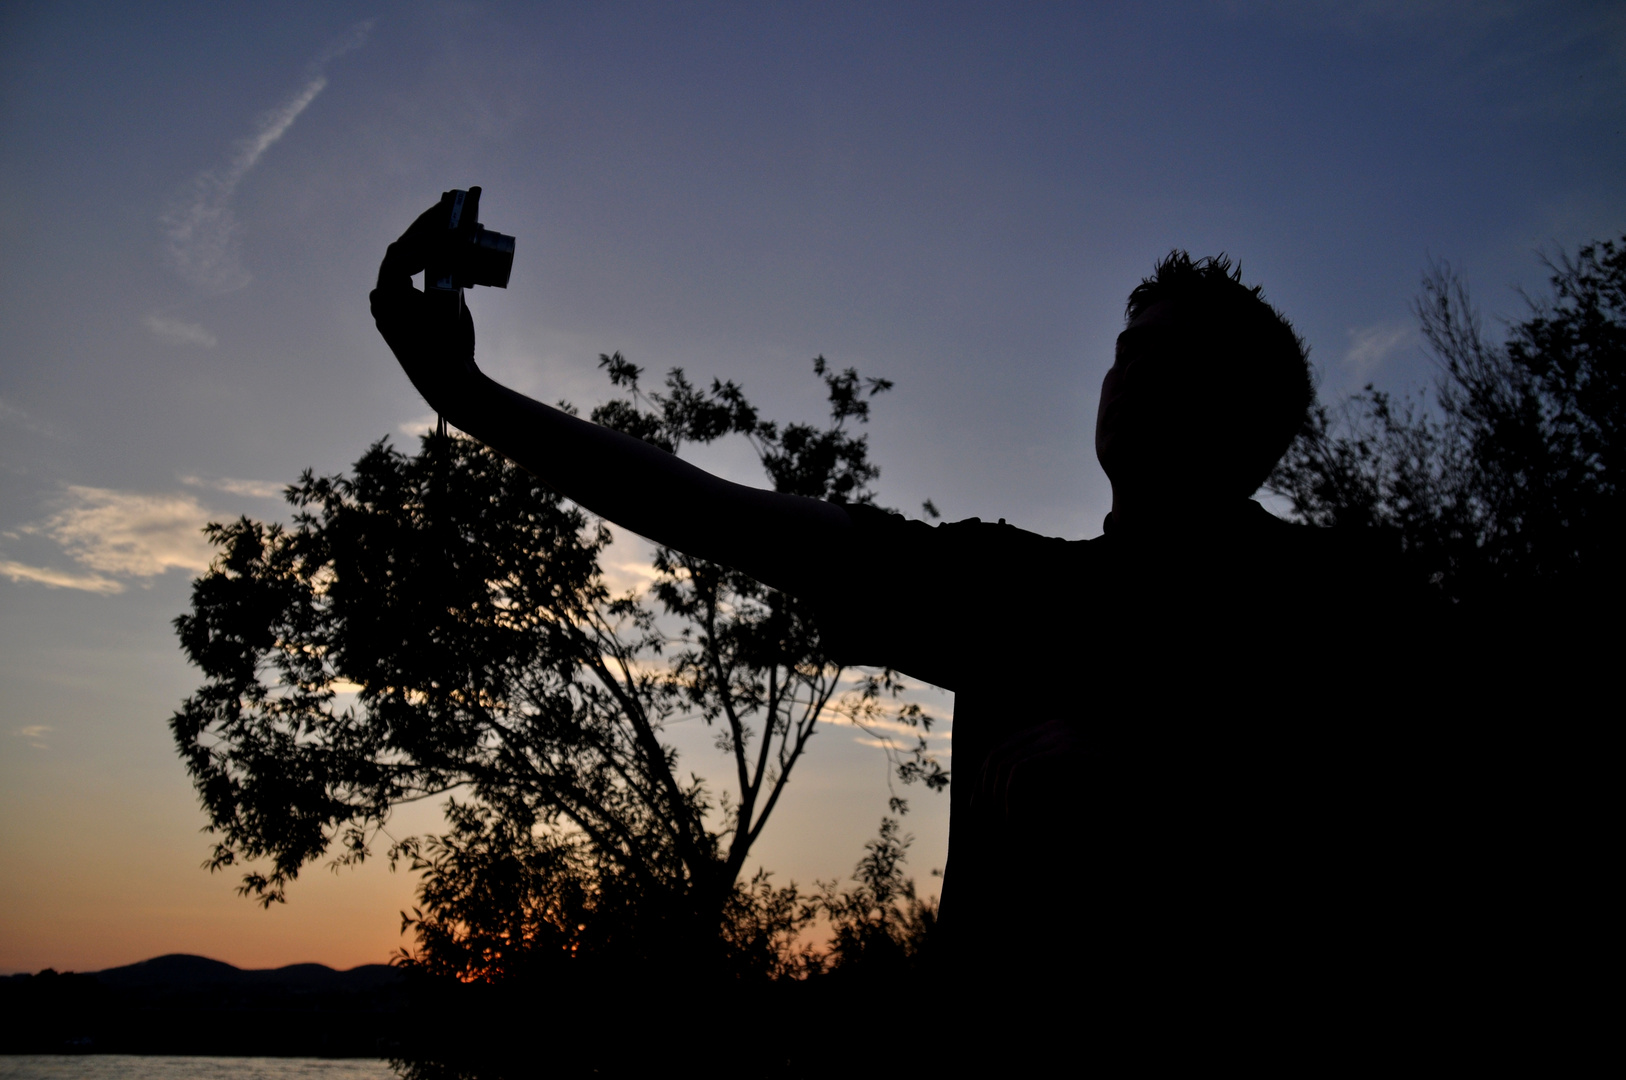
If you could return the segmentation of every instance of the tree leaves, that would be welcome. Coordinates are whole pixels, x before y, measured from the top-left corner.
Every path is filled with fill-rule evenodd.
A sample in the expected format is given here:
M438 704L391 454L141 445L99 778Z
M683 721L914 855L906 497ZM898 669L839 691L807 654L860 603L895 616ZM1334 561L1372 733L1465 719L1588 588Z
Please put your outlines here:
M665 549L656 554L657 579L645 596L611 596L599 568L609 530L482 445L432 433L411 458L380 441L346 475L302 477L287 493L295 512L291 528L245 520L209 526L219 554L175 624L184 649L207 679L171 719L175 740L219 839L210 867L250 862L241 889L266 904L281 901L303 865L327 855L340 865L366 859L395 805L454 792L446 835L393 842L388 851L424 874L421 909L409 919L424 963L487 979L529 950L633 953L666 939L776 952L805 920L794 891L737 882L748 854L847 676L825 656L809 609L738 572ZM597 407L592 418L669 450L739 434L751 441L776 489L867 503L879 471L847 420L867 421L868 400L890 384L814 364L830 395L828 426L763 421L736 384L716 381L703 391L674 369L657 392L642 391L637 367L617 353L600 361L625 396ZM714 725L732 777L717 793L681 764L661 732L688 715ZM887 673L862 679L852 698L871 720L921 727L918 709L895 700L900 683ZM940 789L947 779L920 741L892 752L898 778Z
M1620 592L1622 430L1626 399L1626 240L1590 244L1550 262L1552 297L1529 301L1529 317L1511 325L1504 344L1488 342L1463 280L1448 264L1437 264L1426 277L1415 309L1440 371L1432 399L1400 402L1369 387L1334 415L1321 406L1266 485L1289 498L1298 517L1318 525L1378 528L1396 537L1416 575L1453 600L1500 605L1591 603Z

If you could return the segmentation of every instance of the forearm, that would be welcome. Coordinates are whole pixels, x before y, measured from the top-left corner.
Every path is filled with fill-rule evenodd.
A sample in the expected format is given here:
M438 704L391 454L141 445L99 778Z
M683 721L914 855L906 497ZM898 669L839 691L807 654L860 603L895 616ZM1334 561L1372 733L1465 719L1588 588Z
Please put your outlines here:
M636 437L580 419L518 393L477 372L470 372L426 394L449 422L516 462L562 494L604 518L663 545L739 569L773 586L799 593L816 584L834 549L843 542L852 522L840 505L736 484L712 475Z
M512 459L562 494L602 517L666 546L739 569L772 586L799 593L817 588L828 572L831 559L853 528L846 511L834 504L742 486L711 475L636 437L585 421L531 399L493 381L476 368L473 319L466 307L432 306L411 280L423 268L430 235L444 227L444 208L431 207L387 250L370 303L380 332L423 397L451 423Z

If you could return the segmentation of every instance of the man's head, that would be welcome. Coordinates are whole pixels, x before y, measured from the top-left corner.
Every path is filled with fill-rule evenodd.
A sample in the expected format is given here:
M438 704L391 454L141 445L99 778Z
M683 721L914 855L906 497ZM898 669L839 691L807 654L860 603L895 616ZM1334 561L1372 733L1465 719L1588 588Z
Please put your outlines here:
M1097 455L1114 486L1115 497L1201 499L1247 498L1259 487L1301 427L1314 397L1306 347L1286 319L1263 299L1260 288L1242 285L1239 270L1224 255L1196 260L1177 249L1129 294L1124 332L1118 338L1115 363L1104 380L1096 432Z

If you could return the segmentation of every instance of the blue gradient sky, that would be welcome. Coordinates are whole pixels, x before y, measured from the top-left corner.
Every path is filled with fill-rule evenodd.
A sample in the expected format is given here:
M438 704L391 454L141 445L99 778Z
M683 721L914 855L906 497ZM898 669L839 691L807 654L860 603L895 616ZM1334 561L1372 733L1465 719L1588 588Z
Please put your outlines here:
M871 425L884 503L911 509L930 496L950 518L980 515L1071 538L1097 534L1109 494L1090 447L1095 401L1128 290L1169 247L1232 253L1310 340L1329 400L1369 381L1404 391L1428 380L1408 309L1423 266L1441 256L1464 268L1487 312L1513 314L1544 279L1535 253L1626 229L1626 14L1617 3L1181 3L1175 4L615 4L7 5L0 22L0 865L0 970L104 967L167 951L201 952L244 965L382 960L392 948L412 881L376 866L335 876L313 868L283 908L265 914L200 869L208 841L164 722L194 681L168 627L205 552L195 530L210 515L281 515L274 491L307 467L333 472L387 434L405 446L427 413L370 326L365 295L384 245L447 186L485 185L484 221L520 239L511 289L473 298L486 368L534 395L589 405L605 396L594 358L616 348L644 367L737 379L772 417L816 419L822 402L807 362L816 354L896 381ZM886 806L880 757L836 728L823 735L758 853L783 878L845 877ZM947 801L916 795L916 875L942 864ZM698 459L736 479L757 477L743 447L718 447ZM699 742L692 767L714 771Z

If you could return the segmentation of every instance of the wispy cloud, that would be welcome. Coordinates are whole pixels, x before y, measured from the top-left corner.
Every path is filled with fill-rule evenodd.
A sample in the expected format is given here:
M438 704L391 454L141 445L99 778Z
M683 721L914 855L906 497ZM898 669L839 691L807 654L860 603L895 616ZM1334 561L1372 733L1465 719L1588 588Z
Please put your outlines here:
M61 437L54 428L30 415L26 410L0 398L0 422L14 425L32 433L58 439Z
M623 595L627 593L644 593L659 575L652 563L645 561L604 561L602 565L604 583L614 595Z
M207 568L213 552L201 530L210 515L193 496L181 494L144 494L81 486L68 487L63 509L27 531L41 532L59 544L79 564L98 573L132 577L153 577L173 568L201 571Z
M328 44L307 69L305 83L280 106L262 115L254 132L237 143L229 160L222 166L205 171L194 178L189 193L164 215L167 254L174 269L188 282L212 292L228 292L245 286L252 278L241 260L241 229L231 205L238 186L263 156L285 133L328 84L322 69L334 60L364 44L373 23L369 19Z
M212 348L218 343L216 337L203 326L159 315L148 315L144 322L154 335L170 343Z
M1379 367L1400 347L1412 340L1415 332L1408 323L1382 323L1366 327L1349 329L1348 333L1350 343L1345 355L1345 362L1359 378L1369 377Z
M0 559L0 575L14 582L39 584L51 588L66 588L96 593L111 594L123 592L125 587L122 583L97 574L81 574L44 567L38 567L10 560Z
M222 168L205 171L194 179L190 197L166 213L163 220L167 233L167 253L174 269L190 283L213 292L228 292L245 286L252 279L241 259L239 225L231 203L237 187L267 149L278 140L327 84L324 76L315 77L281 107L263 116L257 133L240 142L232 159Z
M27 741L32 748L42 750L48 749L45 739L46 734L55 729L49 725L37 724L15 729L12 734Z
M216 552L201 530L210 519L219 519L193 495L183 492L142 493L85 486L68 486L49 517L0 534L3 538L25 544L32 537L53 541L77 566L67 570L0 557L0 577L16 582L105 594L123 593L133 578L140 585L175 568L195 573L206 570ZM285 487L275 482L225 477L181 476L182 484L244 497L281 499Z
M123 593L131 580L150 579L175 568L197 573L207 569L215 551L201 531L212 515L194 496L184 493L140 493L84 486L69 486L58 501L58 509L48 517L4 534L10 539L24 541L29 537L42 537L55 542L78 567L69 571L0 557L0 576L12 581L105 594ZM280 495L279 486L259 481L224 479L206 482L190 476L185 482L242 495L266 497Z
M278 499L282 498L286 485L277 482L231 478L206 479L194 475L180 477L181 482L185 485L210 489L230 494L255 498Z
M407 435L420 438L435 430L440 418L435 414L429 414L402 423L398 426L400 431ZM454 434L466 434L454 425L447 424L447 432Z
M310 63L307 68L308 72L314 74L318 73L330 63L362 47L365 43L375 23L375 19L367 19L354 24L345 32L330 40Z
M7 422L15 423L25 426L33 422L27 411L0 399L0 418Z

